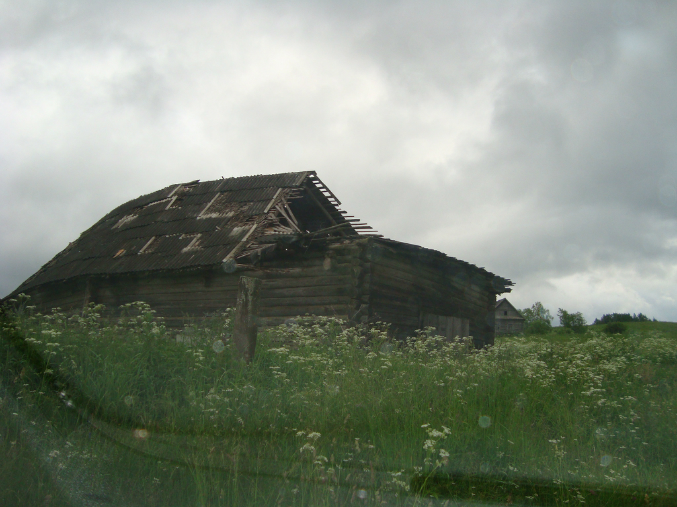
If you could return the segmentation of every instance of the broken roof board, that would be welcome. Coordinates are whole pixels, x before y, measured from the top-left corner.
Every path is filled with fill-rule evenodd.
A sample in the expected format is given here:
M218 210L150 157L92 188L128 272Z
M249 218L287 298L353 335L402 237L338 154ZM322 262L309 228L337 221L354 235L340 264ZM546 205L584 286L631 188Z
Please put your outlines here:
M290 225L290 205L309 216L307 225L310 231L320 229L328 223L341 225L341 234L356 237L369 235L357 233L363 226L348 222L344 216L345 212L336 207L340 202L319 179L315 172L302 172L232 178L206 182L192 182L168 187L132 200L111 211L21 285L13 294L41 284L82 276L145 271L185 269L216 265L259 239L265 242L265 236L297 231L288 230L276 220L284 216L286 225ZM429 258L450 259L488 275L493 275L484 269L433 250L384 239L408 250L415 250ZM494 288L498 293L510 291L511 281L494 276ZM322 212L317 214L318 205Z
M173 185L125 203L106 215L19 287L16 292L44 283L68 279L74 276L152 270L178 269L218 264L235 251L245 238L248 243L255 241L257 237L273 232L287 232L277 218L282 217L287 225L290 214L273 208L303 192L310 194L315 206L319 204L334 223L345 223L350 235L359 235L345 220L341 211L329 201L315 172L306 172L240 177L207 182Z

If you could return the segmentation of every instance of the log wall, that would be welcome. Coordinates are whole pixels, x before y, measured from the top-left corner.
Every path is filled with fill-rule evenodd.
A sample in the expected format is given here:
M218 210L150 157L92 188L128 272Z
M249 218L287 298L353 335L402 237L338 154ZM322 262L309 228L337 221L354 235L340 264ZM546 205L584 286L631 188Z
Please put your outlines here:
M493 319L496 294L491 289L491 276L478 269L434 251L414 248L410 246L375 239L371 239L363 245L362 267L369 284L369 314L371 319L380 319L391 323L391 327L397 337L411 336L416 330L424 327L431 315L451 317L469 321L468 331L478 347L494 343Z
M75 279L66 282L46 284L27 291L40 312L47 312L56 306L67 312L80 311L88 302L104 304L108 309L116 309L122 305L137 301L146 301L171 327L182 327L184 322L236 306L238 280L242 275L262 278L259 325L263 327L278 325L290 318L302 315L333 316L347 320L353 316L359 295L356 279L356 270L359 263L353 255L358 250L350 245L333 245L329 248L309 250L301 254L264 261L257 269L248 269L227 273L218 268L175 272L133 274Z
M124 304L139 301L147 302L171 327L181 327L188 320L236 306L238 280L242 275L262 278L259 325L263 327L278 325L290 318L300 315L334 316L356 322L379 321L390 322L392 331L399 338L410 336L430 322L431 316L454 317L468 322L468 331L478 347L493 343L495 296L487 273L433 251L372 238L362 238L341 243L327 244L288 254L281 253L253 268L227 273L216 267L188 271L93 277L49 284L35 288L29 292L39 310L44 312L55 306L67 311L77 311L89 302L100 303L115 309Z

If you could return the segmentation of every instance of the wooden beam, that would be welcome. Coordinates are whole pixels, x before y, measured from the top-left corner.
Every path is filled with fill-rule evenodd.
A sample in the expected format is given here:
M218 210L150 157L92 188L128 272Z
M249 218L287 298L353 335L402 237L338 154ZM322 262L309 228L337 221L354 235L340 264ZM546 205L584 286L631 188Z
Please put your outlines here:
M254 356L257 336L257 325L256 320L259 309L259 291L261 282L260 279L242 276L239 282L235 316L233 337L239 357L249 364L252 361Z
M311 188L308 184L305 188L307 193L311 199L320 209L333 225L337 225L336 221L321 203L313 194ZM344 231L340 231L340 234L344 236L346 235Z
M268 204L264 211L264 218L259 220L254 223L250 229L242 239L230 252L222 261L223 262L236 258L237 254L246 246L249 238L261 223L265 220L265 216L275 203L278 197L282 191L282 188L279 188L274 196Z

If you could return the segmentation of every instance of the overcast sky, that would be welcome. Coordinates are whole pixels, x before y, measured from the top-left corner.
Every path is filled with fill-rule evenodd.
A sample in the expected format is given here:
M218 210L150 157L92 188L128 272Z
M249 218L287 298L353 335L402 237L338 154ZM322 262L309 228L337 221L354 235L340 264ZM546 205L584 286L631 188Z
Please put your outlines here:
M111 1L0 0L0 296L6 295L105 214L123 202L174 183L313 169L350 211L390 238L432 248L486 268L517 283L509 299L520 309L540 300L555 315L559 307L582 312L589 321L609 312L641 312L661 320L677 321L677 2L669 1L351 1Z

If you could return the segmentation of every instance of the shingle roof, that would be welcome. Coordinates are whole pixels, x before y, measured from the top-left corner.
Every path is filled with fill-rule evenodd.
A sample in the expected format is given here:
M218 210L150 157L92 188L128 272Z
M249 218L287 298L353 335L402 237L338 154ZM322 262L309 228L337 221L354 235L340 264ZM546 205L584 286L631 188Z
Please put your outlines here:
M506 304L507 305L515 311L519 316L511 317L510 318L514 319L525 320L521 315L519 311L506 299L508 298L503 298L501 299L496 301L496 303L495 308L498 309L502 304Z
M262 236L289 233L301 233L322 228L322 218L331 217L325 225L342 224L341 234L357 237L357 231L338 208L339 202L312 171L269 175L238 177L205 182L196 181L167 187L132 200L111 211L21 285L14 293L45 283L68 279L76 276L157 270L180 269L220 264L229 257L234 259L247 253L253 242ZM321 217L303 226L298 223L290 209L315 205L315 214Z
M203 182L196 181L170 186L124 203L106 215L11 293L16 294L42 284L82 276L196 268L218 265L230 259L234 260L266 247L273 238L330 230L325 234L338 234L349 237L376 236L369 226L347 216L338 208L340 202L312 171L232 178ZM496 293L509 292L512 282L471 264L451 258L440 252L413 245L382 239L386 243L419 252L432 259L451 259L491 277Z

